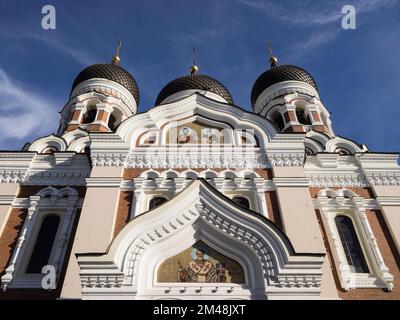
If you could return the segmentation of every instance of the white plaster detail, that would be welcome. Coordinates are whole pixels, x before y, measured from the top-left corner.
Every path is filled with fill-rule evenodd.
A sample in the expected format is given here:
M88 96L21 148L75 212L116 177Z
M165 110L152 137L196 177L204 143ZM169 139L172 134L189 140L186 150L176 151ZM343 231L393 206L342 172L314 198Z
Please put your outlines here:
M278 228L269 223L261 223L260 219L244 212L215 195L211 189L204 182L196 181L172 200L133 220L121 231L113 242L108 252L101 256L95 257L78 253L83 299L101 299L114 297L120 299L145 299L151 297L189 298L194 295L199 298L209 298L211 294L224 298L241 298L248 299L252 296L260 298L279 293L284 297L289 298L307 296L319 297L323 256L294 255L291 246ZM172 256L199 240L202 240L241 263L245 270L246 281L244 285L233 284L219 285L218 293L213 291L214 285L171 283L158 283L154 277L160 261L168 257L162 254L155 255L153 249L163 253L162 247L168 248L167 255ZM195 286L203 289L196 293Z

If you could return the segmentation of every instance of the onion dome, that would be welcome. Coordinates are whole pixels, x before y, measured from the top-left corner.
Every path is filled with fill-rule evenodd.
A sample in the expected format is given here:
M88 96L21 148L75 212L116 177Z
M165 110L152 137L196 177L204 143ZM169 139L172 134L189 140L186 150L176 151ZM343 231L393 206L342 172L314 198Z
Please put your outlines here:
M135 80L126 70L119 66L115 64L95 64L88 67L79 73L74 82L72 86L71 92L81 83L87 80L97 78L106 79L117 83L125 87L133 96L138 105L140 97L139 90L137 84Z
M196 65L193 57L193 61L192 65L190 69L190 75L183 76L176 79L168 83L161 91L158 96L154 105L158 105L162 104L165 99L174 94L185 90L208 91L213 93L221 97L226 101L231 104L233 104L233 100L231 95L227 88L221 83L215 79L209 76L201 74L196 74L199 70L198 66ZM194 56L194 48L193 50L193 54Z
M130 73L123 68L118 65L120 61L119 55L122 43L119 39L119 43L116 54L114 55L110 64L95 64L88 67L81 71L75 79L71 90L71 94L76 87L81 83L87 80L92 79L98 78L113 81L121 85L127 89L133 96L138 106L140 97L139 90L137 84L135 80Z
M307 71L300 67L292 65L277 65L278 60L272 53L272 49L270 48L271 55L270 60L271 68L263 73L258 78L255 82L252 89L251 96L251 101L253 108L258 98L263 91L274 84L286 81L298 81L306 83L310 85L318 91L318 88L315 80Z

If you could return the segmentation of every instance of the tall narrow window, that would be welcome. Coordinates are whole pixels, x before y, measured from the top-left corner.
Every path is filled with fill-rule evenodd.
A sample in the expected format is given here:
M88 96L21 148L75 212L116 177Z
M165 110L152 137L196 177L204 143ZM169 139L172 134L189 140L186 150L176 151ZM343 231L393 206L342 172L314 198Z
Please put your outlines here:
M108 127L109 127L111 131L115 131L118 125L121 123L122 119L122 114L119 110L115 110L110 114L108 122Z
M48 264L50 256L53 246L55 238L58 228L60 220L58 216L54 215L50 215L45 217L43 221L39 232L36 241L27 269L26 273L41 273L42 267Z
M111 131L115 131L117 125L117 121L114 115L112 114L110 114L108 123L108 127L109 127Z
M149 210L153 209L154 208L159 206L167 201L167 199L163 197L155 197L151 199L149 205Z
M82 123L85 124L89 124L96 120L97 111L96 107L89 107L86 113L84 114Z
M346 257L349 266L351 271L355 273L370 273L366 262L355 230L352 221L349 217L343 216L336 216L335 221L337 228Z
M295 110L297 118L299 123L305 125L311 125L311 120L308 114L306 116L306 112L305 107L301 106L296 106L296 110Z
M278 128L279 130L283 130L285 126L285 124L282 116L280 112L276 111L272 116L271 118L274 123Z
M248 209L250 209L250 205L249 200L243 197L233 197L232 200L239 205L244 207Z

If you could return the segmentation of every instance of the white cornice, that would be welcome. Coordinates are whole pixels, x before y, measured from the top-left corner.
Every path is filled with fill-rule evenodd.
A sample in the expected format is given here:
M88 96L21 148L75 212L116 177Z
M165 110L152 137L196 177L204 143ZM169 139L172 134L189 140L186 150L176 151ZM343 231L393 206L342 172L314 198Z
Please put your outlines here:
M376 199L379 206L399 206L400 208L400 195L398 196L378 196Z
M88 177L90 178L86 178L86 186L89 187L120 187L123 180L122 178L118 177L119 178L111 177L110 178L104 177Z
M224 98L219 95L214 93L214 92L203 90L194 89L190 89L188 90L183 90L169 96L163 100L160 104L166 104L174 102L185 98L186 97L190 96L192 94L197 92L202 95L214 100L220 101L224 103L229 103Z
M73 152L57 152L53 154L38 154L31 152L21 152L19 153L0 153L0 183L18 183L26 185L85 185L85 177L89 176L91 169L87 157L81 154L76 154Z
M309 185L309 179L305 177L284 177L280 178L276 177L272 179L275 186L276 187L308 187Z

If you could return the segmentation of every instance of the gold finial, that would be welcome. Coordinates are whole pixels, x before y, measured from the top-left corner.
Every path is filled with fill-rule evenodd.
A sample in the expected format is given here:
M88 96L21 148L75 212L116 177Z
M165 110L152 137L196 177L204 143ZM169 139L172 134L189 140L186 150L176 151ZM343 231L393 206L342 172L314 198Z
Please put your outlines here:
M192 64L190 70L190 74L192 75L196 74L199 70L199 69L195 62L195 48L193 48L192 57Z
M112 64L118 65L120 62L120 53L122 45L122 42L119 38L118 40L118 44L115 55L112 58Z
M271 41L270 43L269 41L268 48L270 54L270 58L269 61L272 69L274 67L277 65L278 61L277 56L276 58L273 54Z

